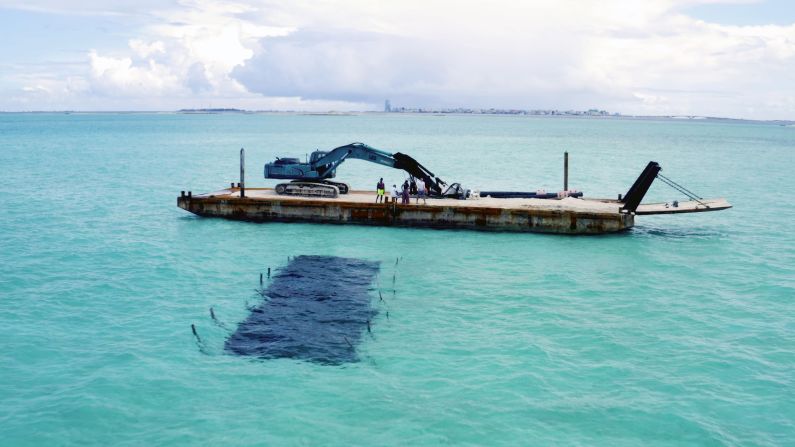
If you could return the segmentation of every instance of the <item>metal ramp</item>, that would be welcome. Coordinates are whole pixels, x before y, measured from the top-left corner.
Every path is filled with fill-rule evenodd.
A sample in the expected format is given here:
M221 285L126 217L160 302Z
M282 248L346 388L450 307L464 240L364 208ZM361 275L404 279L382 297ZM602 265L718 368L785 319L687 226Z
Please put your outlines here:
M687 188L660 174L662 169L657 162L651 161L632 185L623 198L618 198L621 205L620 212L639 215L674 214L702 212L725 210L732 207L725 198L713 199L706 199L699 197ZM675 201L662 203L640 204L654 180L659 178L664 183L692 200L686 201Z
M641 215L675 214L717 211L733 208L724 197L717 199L702 199L698 201L672 202L661 203L641 204L636 208L635 215Z

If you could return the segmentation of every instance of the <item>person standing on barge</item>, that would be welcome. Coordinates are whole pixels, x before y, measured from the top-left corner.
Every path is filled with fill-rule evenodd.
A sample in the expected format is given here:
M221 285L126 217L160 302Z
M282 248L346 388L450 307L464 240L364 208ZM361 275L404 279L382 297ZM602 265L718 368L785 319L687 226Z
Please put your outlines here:
M384 201L385 189L385 185L382 177L377 184L377 192L376 203L380 203L379 202L383 203Z

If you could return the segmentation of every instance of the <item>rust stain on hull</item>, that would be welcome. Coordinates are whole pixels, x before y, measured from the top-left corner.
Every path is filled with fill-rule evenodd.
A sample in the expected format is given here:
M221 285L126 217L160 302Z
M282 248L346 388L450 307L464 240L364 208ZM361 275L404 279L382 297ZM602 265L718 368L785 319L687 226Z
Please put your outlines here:
M455 206L437 204L419 205L415 204L405 205L394 203L379 204L353 201L278 197L241 198L230 195L179 197L177 203L180 208L201 216L260 222L303 222L434 228L468 229L494 231L533 232L567 234L603 234L626 230L634 226L634 216L630 214L568 210L475 206L468 206L461 202L455 202Z

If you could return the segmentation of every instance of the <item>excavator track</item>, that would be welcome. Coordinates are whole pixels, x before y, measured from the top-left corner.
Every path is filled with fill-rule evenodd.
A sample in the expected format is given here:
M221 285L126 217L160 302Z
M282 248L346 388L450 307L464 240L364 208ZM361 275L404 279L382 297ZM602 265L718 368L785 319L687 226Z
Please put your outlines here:
M277 194L283 195L330 198L337 198L340 193L340 189L336 185L323 183L302 181L293 181L293 182L277 184L275 188Z
M323 184L336 186L339 190L339 194L348 194L348 193L350 189L349 185L347 183L331 181L330 180L326 180L322 182Z

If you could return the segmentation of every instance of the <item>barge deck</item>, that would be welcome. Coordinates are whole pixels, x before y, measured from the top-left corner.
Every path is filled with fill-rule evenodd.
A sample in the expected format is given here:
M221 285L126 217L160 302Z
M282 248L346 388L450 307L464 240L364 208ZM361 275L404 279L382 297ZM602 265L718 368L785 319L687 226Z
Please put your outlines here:
M353 191L337 198L303 197L279 195L271 188L246 188L244 198L239 188L227 188L212 193L196 195L182 193L177 202L180 208L201 216L260 222L304 222L433 228L441 228L569 234L600 234L624 231L634 227L635 214L661 214L718 210L732 207L723 199L682 202L675 208L661 204L640 205L635 213L621 212L621 202L610 200L566 198L557 200L520 198L514 199L498 199L487 197L466 200L446 199L427 199L427 203L417 204L414 197L408 205L393 202L387 195L385 203L375 203L375 191Z

